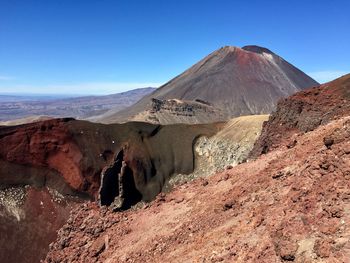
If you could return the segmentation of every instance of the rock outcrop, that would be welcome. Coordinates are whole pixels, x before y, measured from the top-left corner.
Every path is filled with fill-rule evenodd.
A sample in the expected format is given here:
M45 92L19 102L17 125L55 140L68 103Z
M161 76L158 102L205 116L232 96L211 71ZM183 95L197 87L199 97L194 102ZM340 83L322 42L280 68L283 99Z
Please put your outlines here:
M214 135L223 124L201 125L179 125L163 126L137 122L118 125L103 125L69 119L55 119L46 121L11 127L0 127L0 221L1 239L0 262L36 262L46 256L49 243L56 239L56 232L67 220L70 212L80 202L84 202L88 199L97 201L103 206L109 206L116 210L127 209L141 200L150 201L160 192L171 176L178 173L185 174L191 173L194 168L193 145L197 137ZM15 239L20 239L17 247ZM20 249L20 253L13 252Z
M162 126L136 122L132 123L109 125L95 124L83 121L76 121L72 119L55 119L26 125L0 128L0 183L2 187L30 185L39 187L48 186L60 191L84 193L96 200L100 186L101 174L104 175L112 170L114 176L118 176L122 168L122 163L129 171L136 188L144 200L150 200L161 191L162 185L174 173L189 173L193 171L194 163L193 145L196 138L202 135L212 136L222 126L221 124L205 125L182 125Z
M298 93L280 101L277 106L277 110L270 116L269 121L264 124L262 132L251 153L249 158L255 158L261 154L268 152L282 144L289 147L293 147L297 142L297 138L300 133L311 131L319 126L328 123L333 120L344 116L348 116L350 111L350 73L333 81Z
M350 257L349 246L350 226L349 201L350 191L350 118L346 117L334 121L301 135L295 147L291 148L282 147L270 152L254 161L242 164L208 178L198 180L179 186L167 194L161 194L150 204L145 205L140 209L114 213L106 209L101 210L93 203L84 204L72 215L68 223L61 229L57 241L51 245L45 262L59 262L65 260L71 262L257 262L347 262ZM333 143L325 145L324 138L333 137Z
M204 101L199 100L191 101L184 101L176 99L165 100L161 100L153 98L151 101L152 102L149 109L141 112L135 116L130 120L135 121L142 121L157 124L167 125L168 124L184 123L188 124L211 123L216 122L223 121L227 120L228 116L221 110L212 106L211 104Z

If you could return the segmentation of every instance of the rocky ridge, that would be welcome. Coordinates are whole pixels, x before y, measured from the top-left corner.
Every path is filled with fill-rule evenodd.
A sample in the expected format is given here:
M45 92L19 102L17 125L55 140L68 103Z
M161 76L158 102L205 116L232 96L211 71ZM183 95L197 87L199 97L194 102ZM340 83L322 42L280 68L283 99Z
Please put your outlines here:
M142 121L157 124L163 124L161 125L180 123L194 124L205 123L210 123L222 121L227 120L227 115L219 109L214 107L208 103L203 101L198 100L194 101L183 101L176 99L165 100L161 100L153 98L151 104L150 109L139 113L130 120L135 121Z
M261 136L255 144L249 158L256 158L261 154L272 150L282 144L291 147L297 142L299 136L305 132L312 131L320 125L326 124L333 120L344 116L348 116L350 111L350 74L349 74L325 84L303 91L297 93L287 98L280 101L277 106L277 110L270 116L269 121L264 124Z

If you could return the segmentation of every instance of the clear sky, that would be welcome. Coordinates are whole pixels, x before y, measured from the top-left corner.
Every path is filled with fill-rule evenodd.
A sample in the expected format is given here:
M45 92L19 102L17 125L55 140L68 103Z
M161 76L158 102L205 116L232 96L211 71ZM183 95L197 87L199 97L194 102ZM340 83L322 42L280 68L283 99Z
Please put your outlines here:
M21 0L0 0L0 92L23 93L100 94L113 93L139 87L160 85L183 71L209 53L225 45L241 46L252 44L267 47L321 82L330 80L340 75L350 72L350 0L286 1L182 0Z

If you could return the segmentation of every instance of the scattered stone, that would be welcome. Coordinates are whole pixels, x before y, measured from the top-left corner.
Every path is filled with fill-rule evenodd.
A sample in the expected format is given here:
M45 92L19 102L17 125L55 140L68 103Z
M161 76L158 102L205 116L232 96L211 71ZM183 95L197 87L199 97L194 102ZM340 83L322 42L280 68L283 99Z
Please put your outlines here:
M235 204L235 201L227 201L223 206L223 210L226 211L233 208Z
M178 197L174 199L175 204L176 203L180 203L184 201L184 197Z
M326 137L324 137L323 141L325 146L329 149L331 148L331 147L334 143L334 139L328 136Z
M293 140L291 141L287 144L287 148L290 149L295 147L297 143L297 140Z
M295 259L295 255L297 251L298 248L297 243L287 238L283 238L283 239L277 241L277 244L275 245L276 249L276 251L280 256L282 260L287 261L294 261Z
M324 258L328 258L329 257L331 253L332 245L330 240L318 239L315 242L314 247L314 251L318 257Z
M282 178L280 177L284 176L284 172L282 171L278 171L276 174L272 175L272 178L275 179Z
M102 236L95 240L95 241L92 245L90 249L92 257L96 257L104 251L106 247L106 245L105 241L106 237Z
M344 153L346 154L350 154L350 144L348 144L344 146Z

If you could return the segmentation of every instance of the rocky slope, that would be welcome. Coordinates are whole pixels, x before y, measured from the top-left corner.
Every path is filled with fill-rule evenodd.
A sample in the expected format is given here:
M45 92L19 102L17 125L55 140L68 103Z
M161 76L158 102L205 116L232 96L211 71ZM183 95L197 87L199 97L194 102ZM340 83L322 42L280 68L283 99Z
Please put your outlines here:
M46 262L60 262L64 260L71 262L298 262L347 262L350 256L350 123L348 75L335 81L293 96L281 103L276 111L265 125L257 145L271 136L273 144L253 161L246 162L207 178L201 178L177 187L170 193L158 195L155 201L140 207L114 214L109 208L100 209L96 203L85 203L70 218L66 225L60 230L58 239L50 247Z
M88 199L96 200L103 205L109 205L115 209L125 209L142 200L148 201L153 199L161 190L165 182L174 174L188 174L194 170L194 160L193 145L196 138L203 135L210 136L216 133L223 124L199 125L177 125L163 126L137 122L124 124L104 125L69 119L56 119L12 127L0 127L0 228L1 232L0 243L0 262L37 262L44 257L48 249L48 244L56 238L56 232L68 218L69 213L78 203Z
M287 96L306 88L317 85L318 83L274 53L265 48L254 46L248 46L241 48L228 46L220 49L212 53L187 70L144 98L134 105L122 111L118 112L112 110L98 117L94 118L94 121L107 123L118 122L122 122L128 120L141 112L149 110L152 98L162 100L177 99L189 101L199 100L208 102L213 106L222 110L229 118L243 115L262 114L269 114L275 107L276 103L279 98Z
M73 213L68 222L60 231L58 240L51 245L45 262L233 262L347 262L350 256L350 184L350 118L346 117L332 122L311 132L301 135L295 147L289 149L282 147L265 155L253 162L245 163L206 179L200 179L178 187L172 193L159 195L155 201L137 210L114 213L107 209L101 209L94 203L85 204ZM334 137L334 143L330 145L323 142L326 137Z
M209 176L219 171L223 171L228 167L233 167L245 161L253 147L254 143L260 134L263 122L268 119L268 115L253 115L249 116L243 116L231 119L222 127L218 133L210 137L202 136L197 139L194 146L195 160L195 167L193 173L186 175L176 175L171 178L166 186L167 190L180 183L187 182L195 178Z
M63 226L67 220L70 212L75 209L81 200L60 194L52 188L41 188L28 186L0 189L0 231L1 235L0 240L0 262L39 262L40 259L44 259L48 250L48 244L54 241L57 237L57 230Z
M208 103L199 100L193 101L182 101L177 99L165 100L152 99L151 102L150 109L145 111L141 112L132 118L131 117L131 121L140 121L164 125L168 124L185 123L189 124L210 123L222 121L227 120L227 115L223 111L219 109L214 107Z
M70 192L70 190L88 194L92 198L97 198L100 185L100 177L116 169L114 177L121 171L121 167L117 168L119 162L123 162L123 168L130 170L130 177L134 179L134 184L145 200L150 200L158 193L166 180L174 173L188 173L193 171L194 163L194 156L192 147L196 138L203 135L210 136L216 133L223 124L201 125L176 125L162 126L136 122L132 123L108 125L97 124L69 119L56 119L47 121L19 126L0 128L0 182L2 188L17 185L50 186L62 192Z
M305 132L311 131L320 125L325 124L337 118L344 116L348 116L350 112L350 73L333 81L298 93L286 99L281 100L277 105L277 109L270 117L268 122L264 124L262 134L256 143L250 157L254 158L275 148L282 144L292 146L296 143L299 135Z

